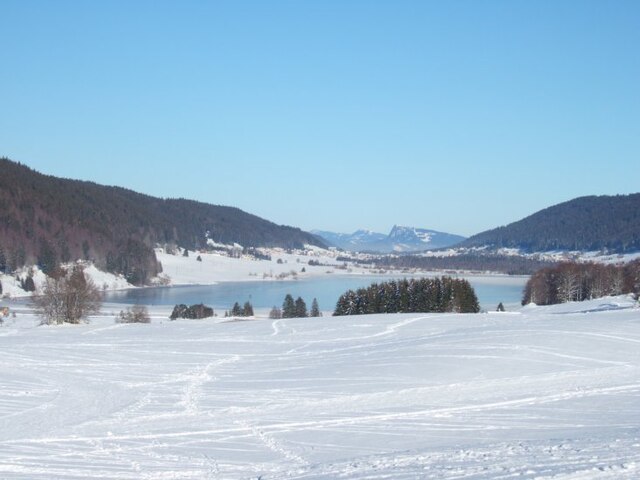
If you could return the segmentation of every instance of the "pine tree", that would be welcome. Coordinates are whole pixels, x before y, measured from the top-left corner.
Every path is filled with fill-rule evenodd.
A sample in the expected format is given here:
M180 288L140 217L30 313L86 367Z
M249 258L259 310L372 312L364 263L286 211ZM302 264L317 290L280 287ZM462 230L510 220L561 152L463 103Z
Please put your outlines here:
M232 308L231 312L231 316L234 317L238 317L243 315L243 311L240 306L238 302L235 302Z
M36 289L33 277L30 273L24 280L21 280L20 285L21 283L21 288L26 292L35 292Z
M254 311L252 306L250 302L248 301L246 302L245 302L242 313L242 317L243 316L247 317L254 316Z
M278 308L275 306L274 305L269 314L269 318L272 319L281 319L282 317L282 311Z
M47 240L41 238L40 245L40 250L38 256L38 265L42 272L48 275L51 272L58 266L58 261L56 252Z
M319 306L316 298L314 298L312 302L312 304L309 316L312 317L321 317L322 315L319 309Z
M0 272L2 273L6 273L7 265L7 259L4 250L2 246L0 246Z
M295 317L299 318L303 318L308 316L306 304L302 298L298 297L295 302Z
M296 318L296 308L295 303L293 298L289 293L285 297L282 308L282 318Z
M500 312L504 312L505 310L504 306L502 302L500 302L497 307L497 311Z

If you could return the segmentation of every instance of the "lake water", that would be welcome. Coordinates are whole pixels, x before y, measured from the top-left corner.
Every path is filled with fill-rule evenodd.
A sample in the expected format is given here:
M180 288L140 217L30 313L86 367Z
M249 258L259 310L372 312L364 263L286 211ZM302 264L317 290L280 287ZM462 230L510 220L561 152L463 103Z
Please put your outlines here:
M204 303L212 307L219 313L230 310L235 301L241 304L249 300L256 309L267 308L281 305L286 294L290 294L295 298L302 297L310 308L313 298L317 298L321 310L332 311L339 297L348 290L368 286L372 283L403 277L334 275L325 277L313 277L308 279L287 281L258 281L221 283L213 285L176 286L133 289L108 293L105 300L109 302L128 304L165 305ZM473 286L483 309L492 310L502 301L505 307L519 305L522 295L522 291L528 277L524 276L478 275L480 276L465 276Z

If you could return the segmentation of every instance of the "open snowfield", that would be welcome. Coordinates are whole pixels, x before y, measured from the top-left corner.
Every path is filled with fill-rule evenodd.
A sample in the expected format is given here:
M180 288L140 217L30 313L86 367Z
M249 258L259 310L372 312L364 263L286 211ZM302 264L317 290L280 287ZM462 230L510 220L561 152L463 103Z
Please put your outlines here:
M168 310L154 307L152 325L115 325L112 314L119 307L106 304L103 315L82 326L42 327L24 306L0 328L0 479L436 479L640 479L640 310L626 297L550 307L535 307L505 314L404 314L312 319L235 321L167 321Z

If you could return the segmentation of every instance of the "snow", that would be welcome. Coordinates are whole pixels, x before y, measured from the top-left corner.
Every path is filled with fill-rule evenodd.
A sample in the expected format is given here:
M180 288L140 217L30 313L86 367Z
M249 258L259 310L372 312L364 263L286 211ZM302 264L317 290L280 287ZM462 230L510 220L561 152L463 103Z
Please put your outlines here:
M336 260L338 253L320 249L288 253L282 249L271 249L266 252L272 256L271 260L257 260L246 256L235 258L215 252L211 253L190 252L189 257L168 254L157 248L156 255L163 268L162 277L171 285L199 285L214 284L219 282L256 281L273 281L284 275L289 279L294 278L306 278L314 276L325 276L329 274L360 274L371 273L369 270L355 266L346 269L336 268L343 265ZM307 263L311 260L318 261L321 266L312 266ZM196 260L199 255L202 261ZM291 274L294 270L295 275Z
M27 297L31 296L32 292L26 292L21 288L19 279L24 280L30 273L33 277L37 291L41 291L46 279L45 274L36 266L22 268L13 274L4 274L0 273L0 282L3 288L0 297L8 299L14 298ZM95 265L85 262L78 262L84 269L85 276L93 281L96 286L102 290L119 290L135 287L126 281L124 277L99 270ZM70 268L74 264L67 264L62 267Z
M507 313L469 314L407 314L225 322L221 319L168 321L169 308L151 306L152 324L142 325L115 324L113 318L120 305L105 305L102 314L81 326L43 327L25 304L10 302L18 317L7 319L0 331L0 478L5 479L422 479L637 479L640 475L640 310L628 296L546 307L531 306Z

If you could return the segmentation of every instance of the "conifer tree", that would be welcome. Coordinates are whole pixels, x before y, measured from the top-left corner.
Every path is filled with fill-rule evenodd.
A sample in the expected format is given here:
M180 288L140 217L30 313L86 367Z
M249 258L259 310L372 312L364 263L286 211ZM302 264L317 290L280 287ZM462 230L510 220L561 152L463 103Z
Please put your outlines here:
M312 304L309 316L312 317L321 317L322 315L319 309L319 306L316 298L314 298L312 302Z
M231 316L233 317L237 317L242 316L243 312L238 302L235 302L232 308L231 312Z
M250 302L248 301L246 302L245 302L242 313L242 316L248 317L250 316L254 316L254 311L252 306Z
M0 272L2 273L6 273L7 265L7 260L6 255L2 246L0 244Z
M289 293L285 297L282 308L282 318L296 318L296 308L295 303L293 298Z
M281 309L280 309L275 306L274 305L269 314L269 318L272 319L281 319L282 317L282 313Z
M497 311L500 312L504 312L505 310L504 306L502 302L500 302L497 307Z
M295 301L295 317L299 318L303 318L308 316L308 314L306 304L302 298L298 297Z

